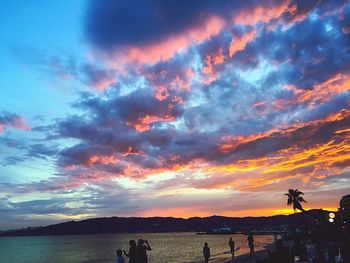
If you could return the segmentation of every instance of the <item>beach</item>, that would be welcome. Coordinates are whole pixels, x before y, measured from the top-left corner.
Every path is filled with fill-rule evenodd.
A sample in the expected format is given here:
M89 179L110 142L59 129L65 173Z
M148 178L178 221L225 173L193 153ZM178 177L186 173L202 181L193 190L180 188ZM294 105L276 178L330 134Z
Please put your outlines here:
M215 263L255 263L258 261L262 261L269 258L268 252L269 250L273 250L274 246L273 242L268 244L266 244L263 249L256 251L255 252L255 257L249 255L249 253L244 254L237 256L236 256L234 260L229 259L224 260L216 259L210 260L210 262Z

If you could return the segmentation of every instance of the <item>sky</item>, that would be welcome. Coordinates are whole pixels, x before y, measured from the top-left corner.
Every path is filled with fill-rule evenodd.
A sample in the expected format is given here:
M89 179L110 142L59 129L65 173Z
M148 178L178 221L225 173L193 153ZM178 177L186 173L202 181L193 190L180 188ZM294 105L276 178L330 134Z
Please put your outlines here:
M293 213L292 208L287 206L285 194L289 188L297 188L305 192L305 208L337 209L340 198L350 191L350 1L254 0L239 1L219 0L133 0L57 1L14 0L1 2L0 11L0 215L0 230L51 224L64 221L106 216L164 216L183 217L220 215L227 216L262 216Z

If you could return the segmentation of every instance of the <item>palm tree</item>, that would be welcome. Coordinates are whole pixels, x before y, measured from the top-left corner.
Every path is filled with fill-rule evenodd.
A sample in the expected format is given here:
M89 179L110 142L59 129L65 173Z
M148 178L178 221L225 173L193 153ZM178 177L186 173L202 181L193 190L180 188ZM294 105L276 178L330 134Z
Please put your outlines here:
M284 194L288 196L287 205L289 205L293 204L293 209L295 213L297 209L303 212L306 212L306 210L304 210L301 203L307 201L301 196L305 194L297 189L290 189L289 188L288 193Z

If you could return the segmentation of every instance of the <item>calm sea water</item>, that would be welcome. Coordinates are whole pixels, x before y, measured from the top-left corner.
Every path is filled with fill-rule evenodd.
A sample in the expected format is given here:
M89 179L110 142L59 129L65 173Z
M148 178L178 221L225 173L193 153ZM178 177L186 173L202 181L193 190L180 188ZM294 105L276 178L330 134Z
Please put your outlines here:
M108 263L115 262L115 250L118 248L128 250L128 240L142 238L148 240L152 248L148 254L150 263L186 263L203 262L202 251L203 243L208 242L211 249L212 259L230 259L228 243L229 235L197 235L194 233L149 233L147 234L126 234L104 235L62 236L19 237L0 237L0 263L90 263L95 262ZM243 235L237 234L232 236L235 242L236 246L241 248L235 253L238 255L247 253L247 237ZM265 235L267 236L255 236L256 251L260 249L266 244L273 242L273 236Z

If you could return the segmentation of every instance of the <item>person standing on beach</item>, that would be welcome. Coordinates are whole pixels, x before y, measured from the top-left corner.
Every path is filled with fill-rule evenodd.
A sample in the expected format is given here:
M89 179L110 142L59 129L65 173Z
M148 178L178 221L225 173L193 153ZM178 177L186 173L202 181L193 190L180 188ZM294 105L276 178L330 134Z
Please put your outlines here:
M255 258L254 243L254 239L252 234L249 234L247 240L248 240L248 244L250 249L250 257L253 255Z
M130 240L129 243L130 247L129 248L128 254L124 249L123 251L126 256L127 257L129 258L128 262L131 263L138 263L138 253L136 244L135 240Z
M207 242L205 242L204 245L203 250L203 254L205 261L205 263L208 263L209 262L210 254L210 249Z
M137 247L138 255L138 263L148 263L147 251L151 251L152 250L147 240L144 240L140 239L139 238Z
M232 259L234 259L234 255L235 245L234 240L233 242L232 238L231 236L229 242L230 252L232 256Z
M117 257L116 262L117 263L125 263L124 259L122 255L122 251L123 250L120 249L116 250Z

